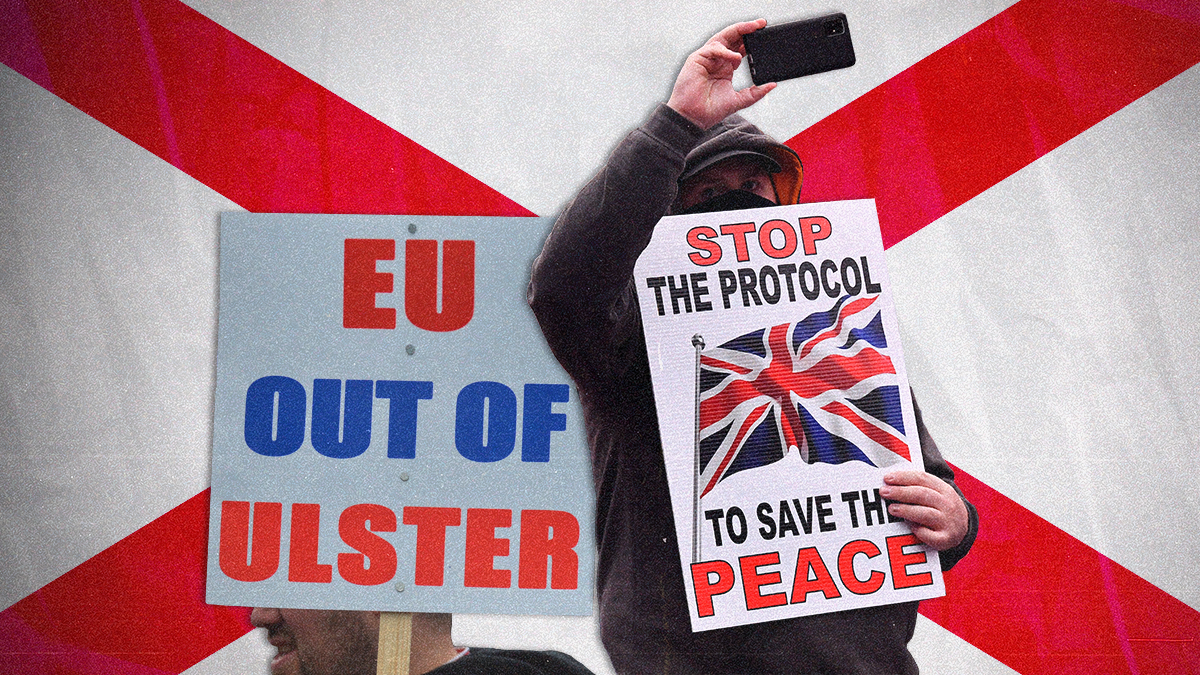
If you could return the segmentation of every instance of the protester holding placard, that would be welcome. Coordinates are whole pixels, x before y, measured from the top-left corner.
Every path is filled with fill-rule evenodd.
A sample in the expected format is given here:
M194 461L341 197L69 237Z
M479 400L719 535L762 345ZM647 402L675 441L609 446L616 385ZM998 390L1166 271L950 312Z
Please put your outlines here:
M647 122L623 140L607 163L561 215L534 266L529 299L553 352L578 385L592 450L599 558L597 577L602 639L616 669L623 673L704 672L747 673L790 672L916 673L917 667L907 649L916 621L915 601L693 633L682 579L645 341L633 275L634 265L661 217L671 213L730 210L797 202L803 172L796 154L733 113L759 100L774 87L773 83L735 91L730 80L743 55L742 36L766 25L762 20L727 27L686 60L667 104L658 107ZM953 475L924 427L918 409L915 420L927 472L894 471L880 489L891 515L907 519L919 541L938 551L945 570L967 553L977 529L977 515L953 485Z

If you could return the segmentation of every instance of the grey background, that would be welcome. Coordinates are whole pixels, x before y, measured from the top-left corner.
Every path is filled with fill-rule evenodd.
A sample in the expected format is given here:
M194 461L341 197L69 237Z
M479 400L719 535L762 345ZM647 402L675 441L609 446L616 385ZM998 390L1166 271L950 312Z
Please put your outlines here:
M910 376L930 427L947 457L977 477L1185 602L1199 609L1196 472L1196 305L1198 203L1200 71L1192 69L888 251ZM0 415L5 466L0 483L0 606L18 600L207 486L214 369L218 213L238 207L10 70L0 67ZM609 148L667 94L684 56L727 22L762 15L774 22L836 9L848 13L859 59L856 67L783 85L748 114L779 139L790 137L1012 3L922 0L876 3L857 0L830 5L689 3L407 3L330 2L190 3L208 16L540 215L553 215L595 169ZM555 646L604 671L591 619L459 616L455 638L466 644ZM923 618L912 647L926 673L1012 671ZM256 631L194 667L194 673L265 672L268 649Z

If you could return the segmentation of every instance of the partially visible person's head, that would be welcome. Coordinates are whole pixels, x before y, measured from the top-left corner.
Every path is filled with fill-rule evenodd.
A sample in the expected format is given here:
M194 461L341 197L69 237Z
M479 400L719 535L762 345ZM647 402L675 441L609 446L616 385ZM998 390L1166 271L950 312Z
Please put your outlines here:
M375 675L379 617L378 612L290 609L254 608L251 614L251 624L266 629L268 641L278 650L270 665L271 675Z
M775 204L793 204L798 201L804 168L795 152L776 141L739 115L731 115L721 122L706 130L700 141L686 157L684 169L679 181L679 191L670 212L675 213L742 208ZM710 200L717 201L718 208L707 208ZM733 199L720 199L728 193Z
M778 165L771 167L763 156L748 154L740 154L723 159L681 182L677 199L677 211L685 212L702 203L720 196L734 190L740 190L763 198L774 204L780 203L770 175L778 171Z
M380 620L380 612L360 611L253 608L250 623L267 631L267 639L278 651L270 664L271 675L374 675L376 671ZM447 613L412 613L411 618L411 633L409 671L411 675L419 675L442 665L458 654L452 642L452 615Z

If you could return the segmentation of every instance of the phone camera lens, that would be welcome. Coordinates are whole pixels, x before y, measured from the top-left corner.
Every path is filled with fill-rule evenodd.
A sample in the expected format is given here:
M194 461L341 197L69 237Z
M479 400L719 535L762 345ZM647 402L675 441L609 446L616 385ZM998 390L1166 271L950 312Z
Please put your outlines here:
M829 37L843 34L845 31L845 26L841 19L832 19L824 22L824 33L826 37Z

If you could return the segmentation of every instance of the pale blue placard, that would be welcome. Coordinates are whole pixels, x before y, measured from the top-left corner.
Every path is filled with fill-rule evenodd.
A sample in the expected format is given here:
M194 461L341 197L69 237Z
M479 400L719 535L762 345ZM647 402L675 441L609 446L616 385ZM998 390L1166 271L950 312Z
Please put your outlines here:
M550 221L539 218L311 215L224 213L221 221L218 349L213 438L212 489L207 599L211 604L399 611L585 615L591 612L593 570L592 495L581 414L574 388L551 354L525 301L529 266L543 242ZM429 331L411 324L405 313L405 256L410 240L437 240L440 272L447 240L474 242L474 307L465 326L451 331ZM375 294L375 306L396 308L395 329L343 327L346 239L394 240L395 259L374 262L374 275L392 274L393 292ZM337 381L344 397L351 387L372 392L370 444L355 457L329 457L340 447L322 441L323 455L312 444L315 387L318 380ZM233 579L220 564L223 505L227 503L226 566L244 579L268 574L274 535L264 529L265 553L238 560L235 531L249 527L236 514L236 502L280 504L279 561L272 574L259 581ZM386 387L429 396L399 403L407 409L416 401L416 438L412 457L389 457L390 405ZM361 521L346 538L339 534L339 519L347 507L373 503L396 515L396 530L367 533ZM431 584L437 542L427 543L418 580L416 546L419 526L445 537L442 585ZM294 504L320 504L318 540L291 532L292 515L313 508ZM466 585L467 530L472 532L472 550L487 568ZM287 438L299 421L294 405L303 389L303 442L293 452ZM436 521L458 509L459 526L405 525L404 519ZM521 527L525 511L539 513L555 527ZM396 573L387 579L388 557L371 555L389 547L396 552ZM253 524L269 523L271 507L254 505ZM578 524L578 542L570 547L571 520ZM329 411L343 407L324 405L318 414L329 424ZM538 580L538 555L550 573ZM495 527L510 510L511 527ZM577 575L570 575L571 552L578 561ZM378 530L380 510L368 528ZM529 540L527 554L521 555L521 540ZM377 385L381 381L425 384ZM510 443L505 426L515 429Z

